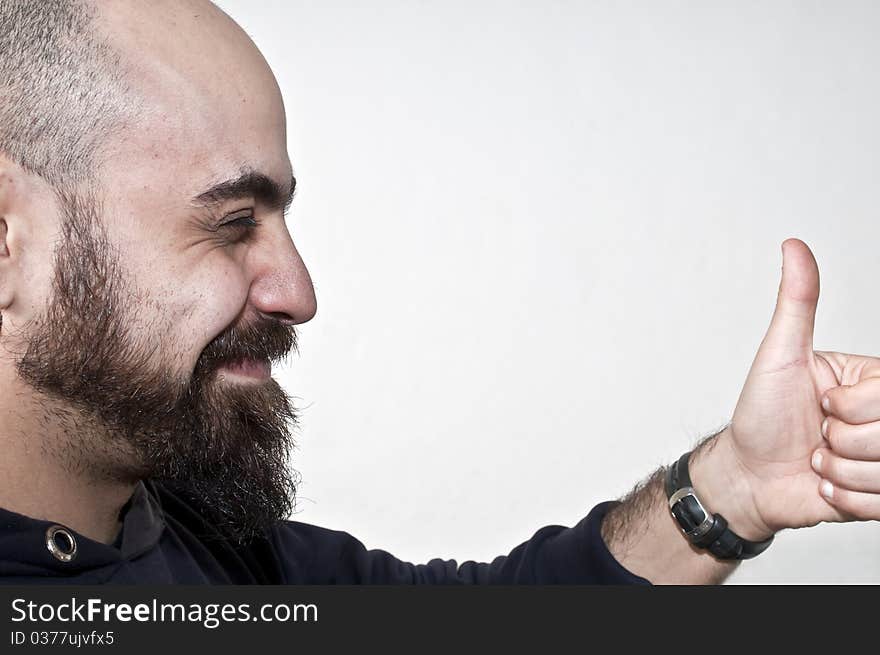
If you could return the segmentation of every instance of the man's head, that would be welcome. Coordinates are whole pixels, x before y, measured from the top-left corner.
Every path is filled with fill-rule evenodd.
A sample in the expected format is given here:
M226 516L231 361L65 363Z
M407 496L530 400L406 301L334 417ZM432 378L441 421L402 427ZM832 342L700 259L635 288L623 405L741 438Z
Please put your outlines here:
M294 484L286 462L296 415L284 390L271 378L238 374L228 364L242 357L277 362L297 347L294 325L309 320L316 310L313 286L284 223L284 211L294 191L287 150L284 108L275 79L256 47L236 24L209 2L172 0L145 3L132 0L2 0L0 12L0 382L23 401L15 406L21 424L48 436L24 434L68 470L95 480L133 481L151 475L199 502L224 533L241 537L288 513Z

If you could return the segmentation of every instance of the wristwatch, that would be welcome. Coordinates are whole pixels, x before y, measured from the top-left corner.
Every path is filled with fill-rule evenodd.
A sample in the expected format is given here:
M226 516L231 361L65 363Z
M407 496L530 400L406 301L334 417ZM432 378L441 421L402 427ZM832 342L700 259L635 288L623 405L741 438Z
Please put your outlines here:
M671 514L677 522L686 538L696 547L707 550L719 560L740 560L753 558L768 548L773 540L773 536L763 541L757 542L745 540L729 529L727 522L722 515L710 513L699 500L694 489L689 474L688 465L692 451L686 453L666 471L665 488Z

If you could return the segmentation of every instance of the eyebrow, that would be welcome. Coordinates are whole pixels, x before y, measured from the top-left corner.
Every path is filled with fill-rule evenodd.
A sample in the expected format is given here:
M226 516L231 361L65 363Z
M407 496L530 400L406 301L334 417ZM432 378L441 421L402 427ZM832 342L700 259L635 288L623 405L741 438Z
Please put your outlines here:
M274 210L282 209L285 213L289 208L294 198L296 187L296 178L292 174L289 186L283 187L266 174L251 170L246 170L238 176L218 183L195 196L192 200L192 205L203 208L211 208L230 200L237 200L251 197Z

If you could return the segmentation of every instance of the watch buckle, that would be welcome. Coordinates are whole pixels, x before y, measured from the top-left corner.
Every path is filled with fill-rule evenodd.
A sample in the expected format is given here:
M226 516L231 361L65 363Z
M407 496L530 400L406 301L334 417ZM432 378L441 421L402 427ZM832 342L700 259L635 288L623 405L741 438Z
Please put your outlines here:
M687 497L691 497L702 512L704 517L702 521L697 527L692 530L686 530L680 526L681 531L686 535L692 539L699 539L710 531L714 524L714 516L706 510L695 493L693 487L682 487L673 493L668 502L671 513L673 507Z

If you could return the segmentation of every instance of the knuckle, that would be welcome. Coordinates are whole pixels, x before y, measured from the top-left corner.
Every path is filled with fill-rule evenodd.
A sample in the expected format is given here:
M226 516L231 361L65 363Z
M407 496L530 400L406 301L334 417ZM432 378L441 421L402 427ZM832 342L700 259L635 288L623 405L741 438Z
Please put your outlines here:
M856 463L841 463L839 466L839 474L841 477L841 483L849 488L864 491L870 486L870 481L864 473L864 469Z
M847 491L835 486L833 498L834 505L854 518L860 518L860 508L849 493Z
M863 437L857 437L852 439L848 445L849 448L854 457L859 457L868 458L876 455L876 447L872 444L871 440Z
M880 476L875 473L873 463L853 461L839 457L830 456L826 474L828 479L837 485L854 491L875 493L880 490Z
M838 391L831 396L831 408L838 416L845 417L850 416L853 409L851 400L848 394Z
M831 449L839 456L855 459L867 459L876 448L871 439L867 439L856 430L840 421L829 420L826 432L826 439Z
M825 455L825 459L823 462L823 475L837 486L843 482L841 472L841 468L839 458L829 453Z
M846 474L851 487L864 491L871 491L873 486L870 476L866 475L864 467L856 465L851 467L849 471Z
M836 489L834 494L838 497L836 505L855 518L861 520L867 520L873 518L872 504L866 502L861 494L855 494L846 490Z
M840 431L837 422L833 419L829 417L826 430L826 439L833 450L840 452L844 445L842 442Z
M880 444L880 439L872 433L867 433L864 426L855 426L849 429L845 439L841 439L838 435L838 443L840 442L841 452L854 459L863 460L871 460L877 457ZM842 433L842 429L838 429L838 434Z

